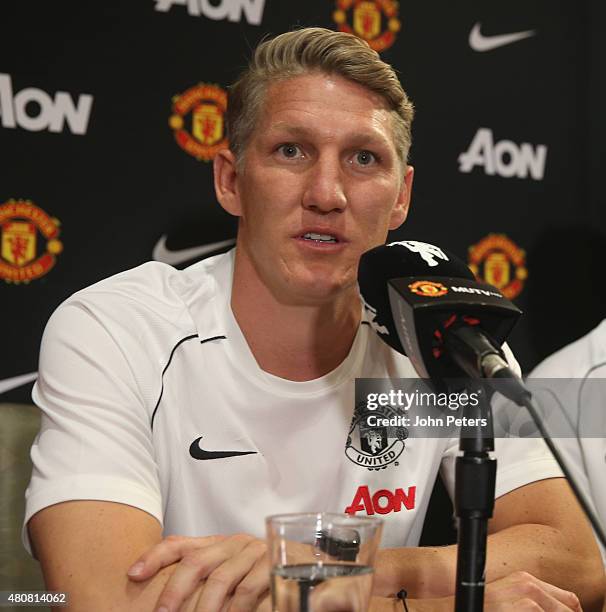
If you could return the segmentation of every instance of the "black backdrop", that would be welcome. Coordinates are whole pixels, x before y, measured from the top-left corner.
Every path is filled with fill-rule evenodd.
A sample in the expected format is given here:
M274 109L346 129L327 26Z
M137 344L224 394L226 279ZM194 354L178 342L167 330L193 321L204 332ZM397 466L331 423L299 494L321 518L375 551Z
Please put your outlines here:
M606 46L601 30L606 17L604 3L556 0L462 1L246 0L6 1L0 6L0 288L3 327L0 372L1 401L29 401L31 384L16 386L12 378L36 371L39 342L46 320L57 305L71 293L99 279L149 260L163 235L171 252L233 238L236 224L217 206L212 187L212 164L193 155L212 155L212 147L223 139L221 96L245 63L252 47L264 36L300 26L348 27L378 47L390 43L380 54L396 68L417 109L411 162L417 168L410 219L393 237L423 240L443 245L476 265L478 274L509 292L526 314L509 341L526 372L550 352L588 331L604 316L605 294L603 275L606 217L602 204ZM507 42L493 37L520 32L526 37ZM29 202L49 216L43 223ZM190 153L179 145L175 136L189 143ZM479 28L479 41L470 35Z

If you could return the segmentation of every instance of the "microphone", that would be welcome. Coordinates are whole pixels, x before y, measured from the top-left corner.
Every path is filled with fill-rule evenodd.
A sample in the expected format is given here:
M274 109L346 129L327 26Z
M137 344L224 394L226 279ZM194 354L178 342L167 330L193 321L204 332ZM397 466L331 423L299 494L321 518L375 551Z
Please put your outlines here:
M432 379L435 386L444 386L444 381L461 377L515 379L514 388L517 402L522 387L517 382L518 377L511 370L500 347L512 329L522 312L491 285L478 282L465 263L448 251L431 244L415 241L401 241L377 247L363 254L360 261L358 279L363 303L371 318L370 323L381 339L398 352L408 356L420 377ZM505 381L498 389L502 391L501 386L510 387Z
M606 534L585 495L579 487L544 426L531 394L517 375L510 369L500 348L522 312L493 286L475 281L474 275L464 263L450 252L434 245L416 241L400 241L377 247L363 254L359 265L358 280L363 303L371 318L370 324L382 340L398 352L409 357L420 378L429 378L434 386L441 390L449 386L448 379L460 379L462 374L473 378L500 379L496 390L521 406L525 406L566 478L602 544L606 547Z

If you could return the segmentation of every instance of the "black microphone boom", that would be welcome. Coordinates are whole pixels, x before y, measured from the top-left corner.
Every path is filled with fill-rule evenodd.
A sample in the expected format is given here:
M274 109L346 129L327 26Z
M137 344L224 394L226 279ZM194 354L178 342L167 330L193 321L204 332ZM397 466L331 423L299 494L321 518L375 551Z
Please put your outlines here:
M464 387L477 391L482 399L476 407L468 406L464 409L466 416L480 416L473 423L492 422L490 405L485 396L482 380L470 380L484 377L488 371L509 370L500 347L521 313L492 286L476 282L470 270L458 259L439 248L425 243L406 241L376 248L362 255L359 272L359 284L364 303L372 315L371 324L380 336L394 348L408 356L420 377L430 379L431 384L439 389L456 390L460 378L465 378ZM474 425L461 428L460 448L464 454L456 458L455 499L455 512L458 519L458 537L455 612L481 612L483 608L487 528L494 506L496 471L496 461L487 454L494 449L491 424L486 430ZM464 429L472 436L463 436Z

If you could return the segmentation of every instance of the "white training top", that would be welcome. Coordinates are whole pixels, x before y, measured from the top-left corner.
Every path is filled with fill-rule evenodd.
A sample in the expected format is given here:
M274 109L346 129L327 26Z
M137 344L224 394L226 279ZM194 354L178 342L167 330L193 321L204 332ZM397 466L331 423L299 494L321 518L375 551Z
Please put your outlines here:
M261 371L230 309L234 252L199 262L182 272L154 261L100 282L70 297L51 317L43 337L39 373L32 397L43 413L41 430L32 447L33 473L27 492L23 539L29 550L25 525L33 514L49 505L69 500L106 500L135 506L154 516L163 526L164 533L192 536L246 532L263 537L265 516L277 513L311 511L377 513L385 520L383 546L417 546L430 496L439 468L451 495L454 488L454 460L458 452L458 440L409 438L402 444L387 427L381 441L367 439L383 449L375 459L360 432L351 431L355 378L417 378L409 360L384 344L363 320L348 356L333 372L312 381L292 382ZM562 475L541 440L502 440L496 440L498 461L497 497L532 481ZM358 464L345 453L348 440L359 450L348 455L376 461L377 470Z
M558 402L550 402L547 408L551 410L558 408L565 413L576 437L557 438L553 441L562 454L577 484L593 503L602 527L606 532L606 437L596 437L596 431L603 436L606 426L606 380L598 383L587 383L587 379L606 379L606 319L588 334L558 351L546 359L531 372L529 379L567 379L564 384L556 384ZM606 566L606 551L600 546L603 559ZM582 437L587 435L595 437Z

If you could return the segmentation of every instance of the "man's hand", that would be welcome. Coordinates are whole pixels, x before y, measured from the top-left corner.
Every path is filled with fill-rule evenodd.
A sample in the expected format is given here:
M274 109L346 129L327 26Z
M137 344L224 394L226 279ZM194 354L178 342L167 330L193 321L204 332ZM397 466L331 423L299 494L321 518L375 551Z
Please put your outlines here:
M177 564L158 599L155 609L159 612L175 612L200 585L200 581L206 581L194 609L206 612L219 612L224 609L233 612L248 612L254 610L269 590L269 579L270 569L265 542L248 535L240 534L231 536L212 536L196 538L175 536L169 536L142 555L129 569L128 575L131 580L141 582L153 577L163 568L173 564Z
M550 612L581 612L582 610L579 599L575 594L544 582L525 572L520 571L486 585L485 596L485 607L488 612L514 612L520 610L532 610Z

